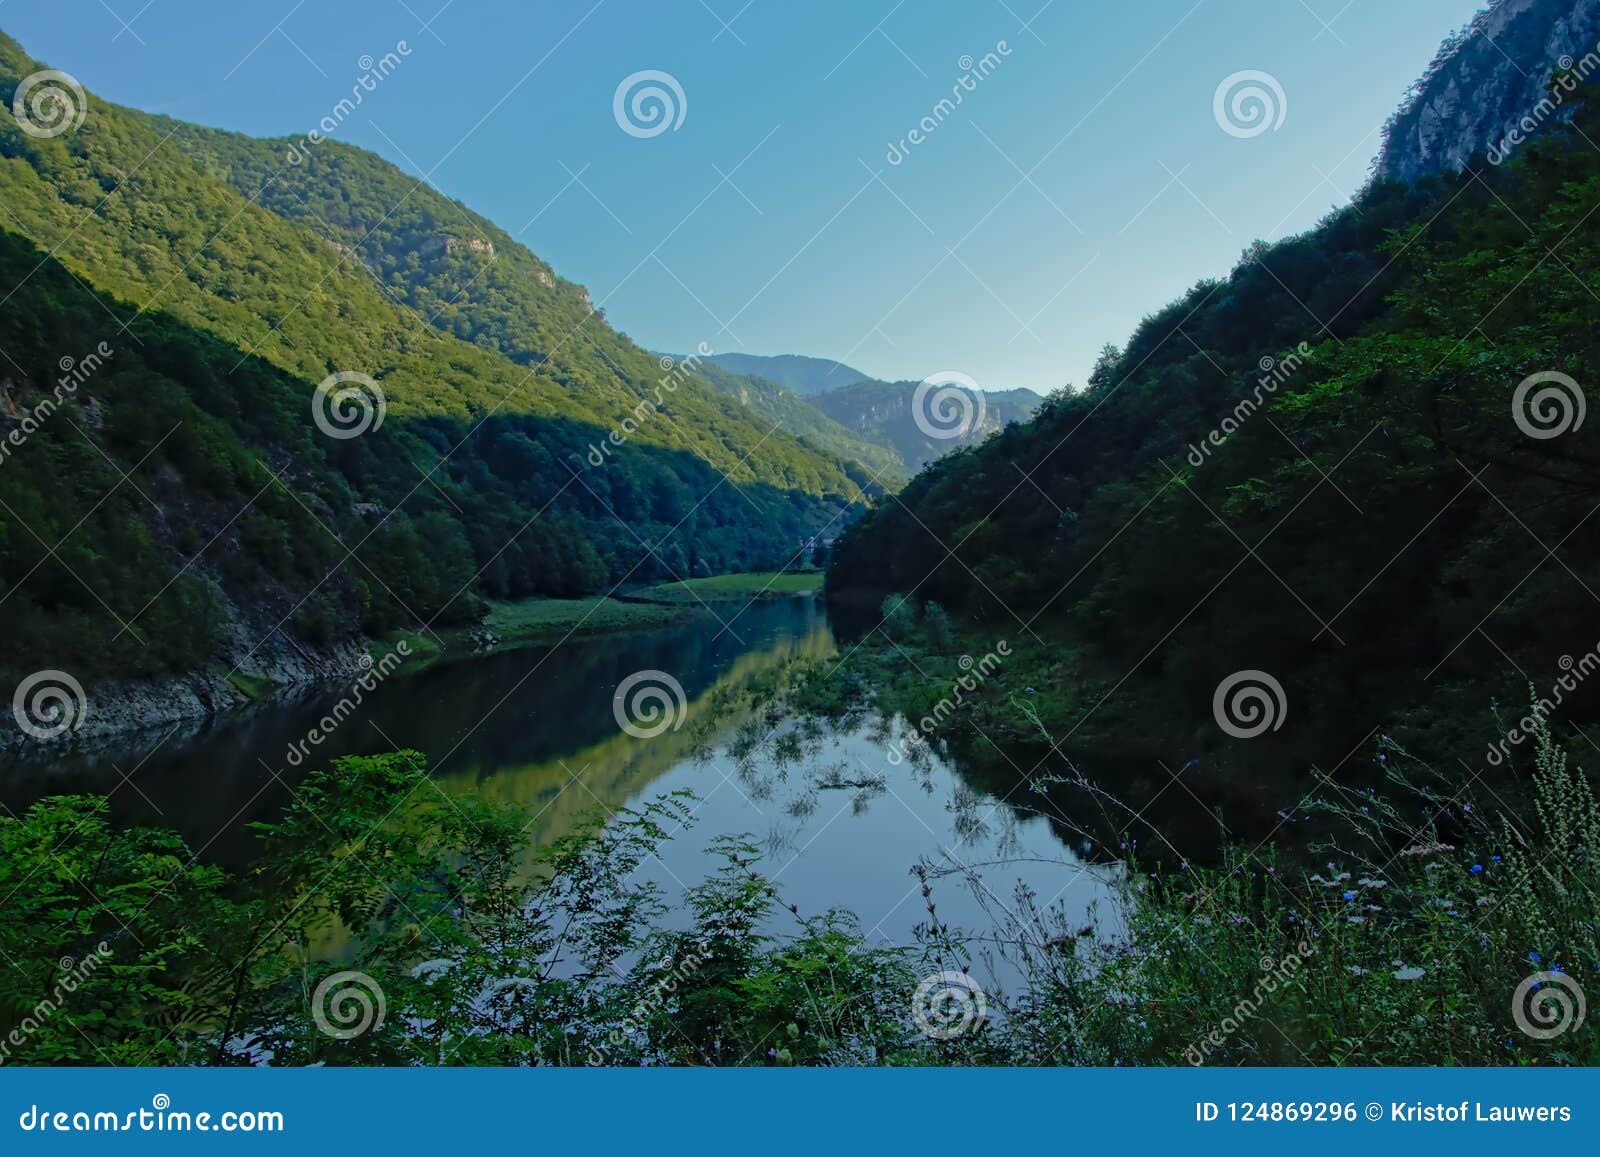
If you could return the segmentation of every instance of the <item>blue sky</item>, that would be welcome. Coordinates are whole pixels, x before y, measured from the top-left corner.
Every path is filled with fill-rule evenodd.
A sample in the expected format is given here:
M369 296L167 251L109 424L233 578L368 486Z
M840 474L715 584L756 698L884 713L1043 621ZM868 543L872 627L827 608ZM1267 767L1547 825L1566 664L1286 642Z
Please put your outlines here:
M494 220L603 302L611 322L651 349L801 353L834 357L886 379L958 370L988 387L1081 385L1097 351L1200 278L1225 274L1251 240L1301 232L1362 184L1384 120L1447 32L1469 19L1478 0L901 0L340 0L148 0L64 0L38 6L0 0L0 25L34 55L116 102L256 135L299 135L314 127L362 75L363 56L381 57L404 39L410 53L334 135L380 154ZM624 133L612 113L618 83L642 69L670 73L685 94L682 124L650 138ZM1253 136L1229 135L1214 117L1213 98L1224 78L1247 69L1270 74L1282 89L1282 124ZM988 52L998 61L897 165L886 156Z

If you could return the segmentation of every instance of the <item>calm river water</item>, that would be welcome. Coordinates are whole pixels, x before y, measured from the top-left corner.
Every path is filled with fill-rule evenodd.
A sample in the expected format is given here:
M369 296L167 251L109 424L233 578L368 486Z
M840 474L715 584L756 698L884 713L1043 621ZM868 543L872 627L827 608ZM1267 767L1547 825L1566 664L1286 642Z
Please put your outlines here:
M973 868L973 877L952 876L936 891L941 919L954 926L983 929L1021 883L1075 921L1106 895L1115 867L1081 862L1048 821L939 753L914 765L892 752L902 722L873 718L812 734L798 753L739 743L761 725L751 714L719 717L709 749L690 737L696 721L710 718L710 699L796 658L826 658L837 650L821 601L801 597L755 603L726 629L710 614L652 632L610 636L443 663L417 675L385 680L313 753L312 761L412 747L426 752L444 791L473 791L533 808L535 840L548 841L571 829L584 814L682 790L697 797L693 824L667 842L645 870L673 898L715 866L704 850L716 835L749 833L783 899L809 915L833 907L850 908L873 939L908 944L927 915L910 869L920 860ZM176 828L204 859L235 866L249 860L255 843L245 825L280 813L299 774L286 755L346 691L337 688L194 727L150 734L114 750L8 769L0 796L15 812L43 794L83 791L109 793L119 820ZM623 732L612 709L618 685L641 669L668 672L682 684L687 702L687 725L644 740Z

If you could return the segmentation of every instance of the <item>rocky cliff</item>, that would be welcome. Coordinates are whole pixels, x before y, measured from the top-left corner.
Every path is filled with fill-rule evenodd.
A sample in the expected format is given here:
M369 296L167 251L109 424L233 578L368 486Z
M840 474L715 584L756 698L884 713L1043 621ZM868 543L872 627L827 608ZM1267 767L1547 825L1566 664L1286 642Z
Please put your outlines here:
M1386 127L1384 145L1374 165L1376 175L1410 181L1432 172L1461 167L1476 152L1497 163L1524 137L1566 117L1559 87L1552 97L1552 83L1558 76L1585 80L1600 68L1600 0L1495 0L1459 32L1446 39L1430 65Z

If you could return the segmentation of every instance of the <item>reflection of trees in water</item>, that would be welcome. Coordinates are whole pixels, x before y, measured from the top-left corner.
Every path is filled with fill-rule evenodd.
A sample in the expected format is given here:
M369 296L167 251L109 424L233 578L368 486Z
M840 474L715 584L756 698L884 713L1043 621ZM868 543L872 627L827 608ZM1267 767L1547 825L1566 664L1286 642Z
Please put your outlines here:
M566 691L546 716L566 725L560 734L599 733L599 737L585 744L562 743L560 753L529 761L527 723L514 710L484 727L485 742L465 744L435 776L445 788L474 788L489 799L531 806L536 814L531 829L535 844L544 844L575 828L588 813L615 810L645 792L651 784L673 768L691 760L709 761L718 742L760 724L759 712L742 694L752 683L798 660L820 660L834 651L826 620L807 600L791 600L773 608L754 606L735 626L749 635L762 623L758 613L766 611L767 621L791 627L765 645L727 655L738 644L725 633L718 642L714 624L699 623L648 636L649 646L620 646L612 639L574 675L564 660L561 679ZM685 687L687 706L683 725L643 741L618 729L611 708L611 692L628 674L651 667L672 673ZM765 776L750 775L736 765L735 778L747 794L767 790ZM480 672L478 683L494 682L495 671ZM496 758L503 751L518 753L516 758Z

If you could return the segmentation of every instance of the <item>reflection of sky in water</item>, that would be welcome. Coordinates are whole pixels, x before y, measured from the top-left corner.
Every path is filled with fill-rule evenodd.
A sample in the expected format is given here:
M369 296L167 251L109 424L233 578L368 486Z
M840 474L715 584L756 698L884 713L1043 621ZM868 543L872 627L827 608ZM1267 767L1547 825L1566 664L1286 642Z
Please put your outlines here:
M824 608L811 598L734 605L658 631L595 638L453 662L381 683L312 755L313 766L344 754L374 754L408 746L428 753L439 785L530 808L532 839L542 844L572 830L584 817L680 789L698 796L694 825L668 842L646 870L672 900L718 865L703 852L717 835L747 833L762 852L761 869L775 880L781 899L811 916L834 906L853 910L872 939L907 944L927 914L910 869L921 859L976 869L993 911L1009 908L1020 876L1044 904L1057 899L1074 922L1104 889L1107 868L1082 869L1047 822L1003 803L931 751L923 760L891 762L886 729L859 724L837 735L783 724L777 733L736 693L791 660L825 658L837 653ZM192 724L43 764L11 767L0 783L0 800L16 811L46 793L109 791L117 820L176 828L205 859L236 865L249 861L255 846L244 825L278 816L303 770L289 767L284 756L346 691L342 687L201 724ZM613 696L623 679L646 668L668 672L683 685L689 705L684 726L646 740L622 733L613 714ZM989 920L968 882L950 875L934 887L941 920L952 927L986 927Z
M941 757L893 765L886 756L892 736L868 725L821 738L788 763L774 759L771 742L740 762L721 746L711 760L684 761L650 784L643 796L688 789L699 798L692 826L669 842L642 872L673 898L702 877L707 866L702 850L715 835L748 832L762 855L756 868L775 882L783 904L796 903L804 916L817 915L831 905L850 908L873 941L910 945L917 925L929 919L912 866L920 860L973 871L976 884L963 872L944 877L933 887L940 920L953 928L982 929L990 923L979 894L993 913L1013 910L1018 882L1033 890L1038 906L1060 905L1066 920L1082 921L1091 903L1106 896L1113 868L1079 863L1046 821L969 787Z

